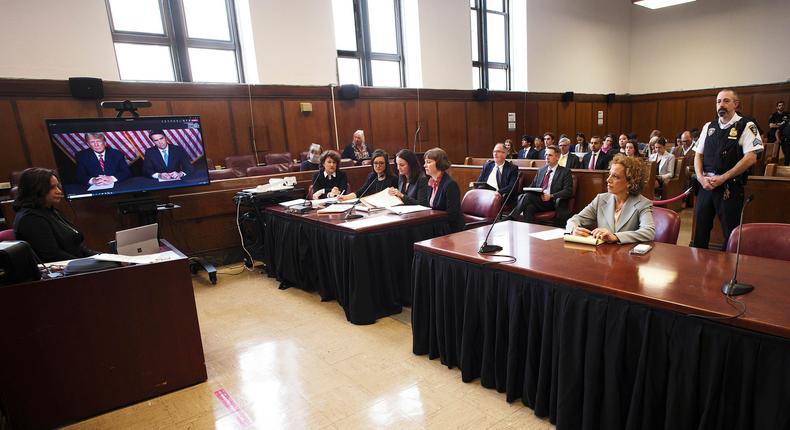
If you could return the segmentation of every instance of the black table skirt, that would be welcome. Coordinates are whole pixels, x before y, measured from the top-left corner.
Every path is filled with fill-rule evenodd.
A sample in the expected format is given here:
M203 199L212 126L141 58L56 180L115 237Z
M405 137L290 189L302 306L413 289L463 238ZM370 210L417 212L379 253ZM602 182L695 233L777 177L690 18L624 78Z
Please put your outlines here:
M434 221L368 233L353 233L336 230L314 223L296 220L284 215L266 211L263 216L265 221L264 258L268 273L287 287L294 287L309 291L317 291L323 301L337 300L344 310L348 321L357 324L372 324L379 318L401 312L403 306L411 306L412 299L410 283L413 243L451 233L446 220Z
M459 367L464 383L479 378L483 386L505 393L508 403L520 399L540 417L547 417L561 429L790 429L790 340L754 332L582 290L427 253L416 250L413 267L414 302L412 309L413 353L438 358L448 367Z

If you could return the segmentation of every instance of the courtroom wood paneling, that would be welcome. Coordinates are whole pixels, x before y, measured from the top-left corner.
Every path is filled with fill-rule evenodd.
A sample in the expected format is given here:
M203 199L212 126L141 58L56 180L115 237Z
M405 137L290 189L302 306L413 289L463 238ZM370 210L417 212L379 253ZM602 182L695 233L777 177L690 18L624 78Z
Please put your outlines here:
M270 152L291 152L293 156L297 157L299 152L306 150L302 148L290 148L285 137L285 129L281 101L266 101L256 100L251 104L249 100L232 100L230 104L237 145L240 149L242 154L253 153L254 148L257 148L259 160L263 162L263 155ZM244 148L249 148L249 152L245 152Z
M631 103L619 103L620 109L620 129L629 133L633 130L632 121L632 107Z
M576 111L578 103L559 103L557 107L558 108L557 117L557 127L558 139L560 134L566 134L571 140L572 144L575 144L576 122Z
M492 103L492 121L493 139L492 144L495 142L503 142L507 138L512 139L513 143L518 147L524 126L524 106L523 101L496 101ZM508 131L508 113L515 113L516 119L516 127L514 131Z
M647 102L641 102L633 103L631 107L632 109L632 129L633 132L637 133L640 142L647 142L648 139L651 132L657 125L657 115L658 111L657 106L657 102L651 101Z
M439 131L438 135L439 139L439 147L443 148L448 154L451 161L455 163L461 163L468 154L466 126L467 122L465 106L464 102L441 101L437 103L438 123Z
M72 99L23 99L16 102L20 120L19 129L20 133L25 136L25 141L30 157L30 166L56 168L50 140L45 121L47 119L84 118L94 118L98 116L98 111L96 103L92 101L80 101Z
M500 141L494 136L492 128L492 102L488 101L473 101L466 103L466 117L468 150L467 155L472 156L483 156L488 153L490 153L495 141Z
M389 153L394 155L399 150L409 146L409 139L407 135L405 104L401 101L380 101L370 103L370 116L371 130L373 130L375 139L373 146L374 149L383 149Z
M356 130L364 130L366 141L374 148L378 148L377 138L375 130L371 129L370 108L370 101L362 99L356 99L354 100L336 100L335 108L337 116L337 121L338 135L340 150L342 151L345 146L352 142L353 134ZM334 131L332 128L331 142L335 141ZM291 114L287 110L286 115ZM331 104L328 106L331 111Z
M527 101L524 106L525 111L524 115L525 117L524 123L523 134L533 136L537 134L542 133L542 131L539 131L539 106L537 102Z
M685 120L688 128L690 130L695 128L701 131L705 123L716 118L715 97L697 97L686 100L686 116Z
M607 117L608 119L606 104L604 103L592 103L591 133L603 136L608 133L611 129L607 125ZM599 110L603 115L603 121L601 125L598 125L598 114Z
M568 134L575 137L575 132L581 132L585 134L585 138L588 142L592 134L592 103L575 103L576 107L576 115L575 113L576 126L574 130ZM576 141L572 139L572 141L575 145Z
M220 100L205 99L201 100L176 100L172 102L173 115L200 115L204 142L207 157L217 162L222 162L226 156L240 154L252 154L250 146L240 147L237 143L233 126L232 117L229 100Z
M282 103L285 120L285 126L286 136L289 148L306 148L293 152L297 153L305 150L313 142L321 144L324 150L335 149L335 140L333 130L329 125L331 119L330 106L325 102L314 100L291 101L286 99ZM305 113L300 112L299 102L312 102L313 111ZM341 135L340 144L340 152L344 146L344 141ZM350 143L353 132L347 136L347 143Z
M415 150L415 134L419 124L419 134L417 135L416 148L416 152L423 152L428 149L437 146L439 141L438 136L438 120L437 103L434 101L411 101L405 102L406 114L408 125L409 148Z
M556 132L557 128L557 106L558 102L550 101L546 101L544 102L540 102L538 108L538 129L534 131L537 134L542 134L549 131Z
M0 170L4 175L0 177L0 182L4 182L9 181L9 173L14 171L23 169L31 166L29 158L31 158L26 145L21 144L20 134L16 122L16 116L14 107L10 101L4 100L0 102L0 135L0 148L2 148L2 157L0 157Z
M658 102L658 111L657 128L663 132L663 136L670 142L674 143L676 135L685 130L686 108L686 101L682 100L663 100Z
M624 133L628 133L628 129L623 127L621 120L622 107L622 103L613 103L608 105L607 106L605 119L605 123L607 126L607 130L613 133L619 134Z

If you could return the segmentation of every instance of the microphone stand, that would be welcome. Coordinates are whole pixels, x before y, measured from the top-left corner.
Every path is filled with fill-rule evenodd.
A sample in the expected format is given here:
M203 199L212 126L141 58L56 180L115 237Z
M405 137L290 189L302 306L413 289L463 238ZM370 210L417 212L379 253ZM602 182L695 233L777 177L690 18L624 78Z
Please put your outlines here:
M497 252L503 249L501 246L488 244L487 241L494 227L498 222L507 202L508 202L512 194L514 189L518 187L520 176L521 174L519 170L516 180L504 201L501 206L499 211L494 219L493 223L490 227L482 244L478 251L479 254L485 254Z
M734 273L732 278L729 282L725 282L722 287L722 293L728 296L735 296L745 294L753 290L755 286L748 284L737 282L737 276L739 264L741 239L743 230L743 218L746 206L751 202L754 196L750 195L746 200L742 208L740 216L740 220L738 241L738 245L736 251L736 263Z
M370 183L361 194L357 199L357 200L349 210L344 218L345 220L362 218L363 216L361 214L355 213L355 208L365 194L376 181L378 181L378 175Z

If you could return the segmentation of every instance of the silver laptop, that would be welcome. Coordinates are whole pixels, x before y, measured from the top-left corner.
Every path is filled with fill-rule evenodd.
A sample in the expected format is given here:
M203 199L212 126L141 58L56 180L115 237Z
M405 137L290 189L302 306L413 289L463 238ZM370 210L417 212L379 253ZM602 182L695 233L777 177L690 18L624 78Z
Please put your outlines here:
M151 254L158 253L160 249L158 238L158 224L152 224L116 232L117 253L120 255L126 255L130 256Z

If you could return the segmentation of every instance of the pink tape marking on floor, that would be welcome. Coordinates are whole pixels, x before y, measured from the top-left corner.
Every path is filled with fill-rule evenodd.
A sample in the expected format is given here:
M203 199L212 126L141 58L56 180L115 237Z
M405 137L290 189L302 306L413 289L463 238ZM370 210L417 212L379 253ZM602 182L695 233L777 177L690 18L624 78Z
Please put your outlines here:
M236 419L241 426L246 428L252 425L252 421L245 411L241 409L230 394L224 388L214 391L215 396L220 402Z

